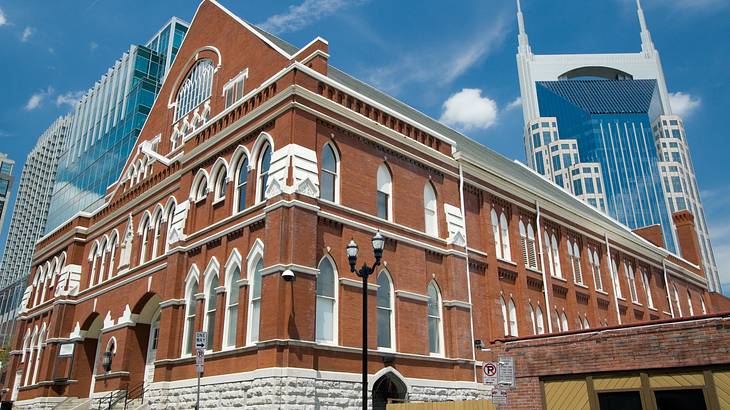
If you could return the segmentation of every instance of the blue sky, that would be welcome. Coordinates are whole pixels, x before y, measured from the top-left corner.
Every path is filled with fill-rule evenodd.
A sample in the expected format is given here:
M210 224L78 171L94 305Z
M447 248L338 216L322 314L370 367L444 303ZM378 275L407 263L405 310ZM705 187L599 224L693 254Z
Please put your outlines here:
M367 0L301 0L272 2L261 0L222 0L224 5L246 20L262 24L293 44L302 46L319 34L330 42L330 63L375 85L433 117L450 121L474 138L508 157L524 160L522 141L522 120L515 62L516 42L515 4L507 0L480 0L455 2ZM69 111L73 103L133 43L143 43L173 15L189 21L198 3L191 1L128 1L92 0L69 2L12 1L0 0L0 78L6 79L0 85L0 149L16 160L18 178L23 160L39 136L54 118ZM677 95L673 109L685 117L687 131L722 279L730 288L730 219L725 212L730 203L729 160L730 140L720 122L725 120L730 102L730 81L726 73L730 60L730 3L726 0L644 0L643 4L654 42L661 54L669 90ZM633 0L566 0L554 1L522 0L532 50L537 53L631 52L640 50L639 28ZM474 102L471 112L455 117L446 103L455 93ZM9 216L0 241L2 246Z

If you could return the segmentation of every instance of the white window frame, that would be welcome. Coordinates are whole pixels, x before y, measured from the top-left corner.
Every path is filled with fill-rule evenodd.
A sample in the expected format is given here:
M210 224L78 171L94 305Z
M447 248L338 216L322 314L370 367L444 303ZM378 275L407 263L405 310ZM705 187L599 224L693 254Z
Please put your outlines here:
M430 323L427 323L427 331L429 347L429 355L434 356L443 357L445 352L444 339L443 309L441 292L436 282L432 281L427 288L427 294L430 300L429 290L432 288L435 289L438 307L438 312L439 316L437 317L438 321L438 352L431 352L430 345L430 338L431 336L429 331ZM427 310L427 317L430 322L432 317Z
M206 353L213 352L214 348L213 344L215 334L216 326L219 316L217 304L217 293L216 289L220 285L220 266L216 258L212 257L208 264L204 273L204 277L205 285L203 291L204 291L203 318L203 328L207 333L209 339L211 336L211 332L209 331L210 323L210 315L213 314L213 341L209 340L206 347ZM212 286L214 281L215 281L218 286Z
M266 171L262 173L264 155L267 149L271 152L270 156L273 160L273 155L274 153L272 144L267 141L261 145L257 160L256 197L256 203L266 202L266 189L270 179L271 165L271 160ZM266 180L264 184L264 179Z
M337 345L338 343L338 322L338 298L339 278L337 268L333 260L329 255L325 255L320 261L318 265L318 272L321 273L321 268L323 263L329 263L332 269L333 276L332 280L333 292L333 297L323 296L318 293L319 291L318 286L315 286L315 296L318 301L320 298L332 300L332 322L331 324L332 340L322 339L317 334L317 324L320 320L320 312L317 308L319 303L315 303L315 341L322 344Z
M376 284L380 275L384 275L389 284L389 290L388 295L389 303L389 307L387 308L382 307L377 304L377 295L376 298L376 332L377 330L377 313L381 310L387 310L389 314L390 343L390 347L383 347L378 345L378 350L391 351L396 351L396 338L395 331L396 333L395 320L395 296L392 278L387 270L383 268L376 277ZM383 287L378 287L378 293L382 288ZM376 346L377 344L377 331L376 333Z
M509 223L506 217L504 212L500 212L500 228L502 251L502 258L507 261L512 261L511 250L509 235Z
M340 203L340 156L339 152L334 144L330 142L324 143L321 152L322 154L322 166L320 166L320 174L326 173L333 176L333 196L332 200L326 198L322 198L321 195L322 190L320 186L320 198L326 201L331 201L335 203ZM327 149L331 149L335 163L335 170L333 171L324 168L324 154ZM323 184L324 179L320 176L320 184Z
M376 178L376 182L377 192L386 195L386 218L381 218L378 206L377 193L376 196L376 216L387 221L393 221L393 212L392 201L393 203L392 175L387 165L383 163L378 168Z
M186 279L184 292L185 308L181 357L190 357L194 352L195 319L197 315L197 303L196 296L198 288L199 279L199 275L197 267L193 265L190 270ZM188 353L187 349L188 345L190 348ZM195 310L191 313L191 308Z
M424 230L426 234L437 237L439 236L438 217L438 207L436 191L432 183L429 180L424 186L423 194L424 208Z
M256 300L253 299L254 289L258 284L256 280L256 270L260 260L263 268L264 249L263 242L257 238L247 258L247 276L249 283L247 319L246 345L251 346L259 342L260 338L261 301L263 294ZM253 337L253 318L254 320L253 307L255 302L259 303L258 317L256 321L258 324L259 328L255 329L256 337ZM261 275L259 280L264 279Z
M492 226L492 232L494 237L495 245L495 253L498 259L503 259L503 252L501 242L501 231L499 222L499 218L495 209L492 207L490 214L490 218Z
M653 309L654 305L651 287L649 277L649 272L645 269L641 269L641 274L642 284L644 288L647 300L647 306Z
M222 95L224 99L225 110L226 109L234 105L244 97L245 81L248 76L248 68L246 68L238 74L232 78L224 85ZM234 91L234 95L230 102L228 100L228 95L230 91ZM240 89L236 86L240 83ZM237 94L240 92L240 95Z
M238 336L238 323L240 319L240 310L239 308L241 279L243 274L241 257L236 249L234 249L225 265L225 286L226 290L223 335L223 343L222 341L223 350L232 349L236 347L236 340ZM232 291L234 287L238 289L239 300L231 300ZM231 323L231 316L233 308L237 309L235 322ZM234 273L238 268L238 279L234 281ZM234 339L232 344L228 342L231 336L231 332Z
M211 59L199 59L192 67L176 94L174 123L178 121L187 115L210 98L212 92L213 80L216 69Z

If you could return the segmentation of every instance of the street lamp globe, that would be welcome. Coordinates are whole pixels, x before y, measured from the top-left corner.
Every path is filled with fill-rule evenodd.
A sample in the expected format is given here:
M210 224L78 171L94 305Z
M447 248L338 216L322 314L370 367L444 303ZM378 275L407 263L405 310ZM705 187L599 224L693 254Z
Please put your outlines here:
M374 236L373 236L371 240L375 258L378 265L382 257L383 250L385 242L384 238L378 230Z

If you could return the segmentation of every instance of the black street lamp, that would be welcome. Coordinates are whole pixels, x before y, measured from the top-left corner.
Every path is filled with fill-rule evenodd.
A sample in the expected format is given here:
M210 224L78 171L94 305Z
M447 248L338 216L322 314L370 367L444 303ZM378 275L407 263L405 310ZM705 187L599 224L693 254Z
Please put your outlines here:
M371 240L375 259L374 264L369 267L365 261L358 271L356 267L358 251L358 247L353 238L348 244L346 249L351 272L355 273L362 278L363 298L363 328L362 335L363 339L362 344L362 403L365 410L368 408L368 344L368 310L367 306L368 284L368 277L375 271L376 267L380 265L385 241L378 230Z

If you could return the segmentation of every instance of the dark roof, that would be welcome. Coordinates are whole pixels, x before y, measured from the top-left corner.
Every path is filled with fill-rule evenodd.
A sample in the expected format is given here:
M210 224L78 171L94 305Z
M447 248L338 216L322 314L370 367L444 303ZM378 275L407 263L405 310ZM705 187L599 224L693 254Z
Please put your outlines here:
M648 113L657 87L657 80L561 80L557 81L541 81L537 82L539 94L541 88L545 89L566 100L584 111L594 114L615 114L638 113Z

